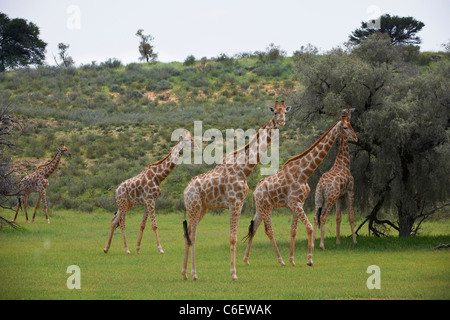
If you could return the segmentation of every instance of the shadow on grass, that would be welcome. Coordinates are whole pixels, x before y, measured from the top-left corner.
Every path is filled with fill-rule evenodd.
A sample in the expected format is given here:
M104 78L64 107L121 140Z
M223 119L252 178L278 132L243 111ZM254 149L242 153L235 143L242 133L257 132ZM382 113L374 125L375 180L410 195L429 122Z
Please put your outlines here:
M363 252L376 251L393 251L416 250L432 250L440 244L445 244L450 243L450 235L444 235L428 236L420 236L403 238L397 237L385 237L381 238L365 236L360 236L356 237L357 243L353 243L351 236L341 236L339 245L336 244L336 237L326 237L324 240L325 250L342 251L359 251ZM253 241L252 249L261 250L273 250L272 244L268 241ZM289 239L276 239L279 250L285 249L289 249L290 245ZM296 240L296 250L300 248L307 248L307 240L304 239L300 240ZM320 237L315 239L315 251L321 250L319 247ZM243 242L245 247L248 242ZM449 250L445 248L439 250Z

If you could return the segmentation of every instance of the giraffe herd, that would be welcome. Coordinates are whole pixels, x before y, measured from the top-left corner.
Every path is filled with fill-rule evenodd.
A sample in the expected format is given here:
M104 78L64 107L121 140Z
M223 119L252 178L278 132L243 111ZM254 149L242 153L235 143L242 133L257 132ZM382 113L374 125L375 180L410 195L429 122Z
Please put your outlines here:
M352 110L347 103L342 110L340 119L310 147L302 153L289 159L275 174L266 177L259 181L253 193L253 203L256 210L248 229L248 241L243 261L248 265L251 246L260 223L264 222L265 232L271 242L280 265L285 266L277 246L271 224L271 215L273 208L282 207L290 208L293 213L290 236L290 249L289 262L295 267L294 250L298 219L302 222L306 228L308 241L307 258L307 266L313 266L312 254L317 226L321 229L320 248L324 251L324 227L327 216L336 203L336 242L339 243L342 202L346 201L349 212L349 219L354 244L356 241L353 222L353 211L354 181L350 171L350 162L348 140L358 141L356 135L350 123ZM230 228L229 238L230 248L230 272L232 280L236 280L236 252L238 224L243 204L249 189L246 181L265 153L276 129L285 125L285 114L290 111L290 107L276 101L274 107L269 108L272 117L245 146L225 156L216 167L191 179L184 191L185 220L183 224L185 245L182 273L183 279L187 279L187 266L190 253L191 261L191 276L193 280L198 279L195 262L195 247L197 228L201 220L209 209L225 208L229 210ZM125 215L132 207L140 205L145 206L135 253L139 253L144 230L149 216L156 239L157 248L160 253L164 253L159 240L155 212L155 203L161 193L160 184L168 176L178 163L184 149L198 148L189 132L185 130L171 150L164 158L151 164L136 176L122 182L115 191L115 199L118 209L111 221L109 239L103 252L108 253L115 229L119 225L123 237L125 252L129 254L125 232ZM62 144L50 162L37 168L35 172L24 177L19 184L21 190L13 222L17 217L19 208L23 208L28 223L27 206L27 198L33 191L39 194L32 220L33 223L41 199L48 224L46 190L49 184L48 179L58 166L62 156L71 157L71 152ZM315 196L316 213L314 217L314 228L310 223L303 209L304 203L310 192L308 179L322 162L338 137L340 137L340 148L333 167L322 175L316 187Z

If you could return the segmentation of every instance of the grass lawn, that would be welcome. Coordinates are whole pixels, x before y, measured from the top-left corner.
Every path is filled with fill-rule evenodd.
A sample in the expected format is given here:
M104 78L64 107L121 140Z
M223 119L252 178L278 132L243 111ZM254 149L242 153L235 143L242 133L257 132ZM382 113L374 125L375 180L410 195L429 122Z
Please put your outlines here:
M314 268L306 265L306 233L303 225L299 222L295 255L296 266L280 267L262 224L257 233L250 256L250 267L244 264L243 259L246 242L238 242L236 262L238 281L232 281L229 274L230 260L228 235L229 231L228 214L218 215L207 214L198 227L196 249L196 257L198 281L182 280L181 269L184 252L184 241L182 231L183 216L176 214L157 215L159 235L165 254L159 255L149 220L138 256L135 252L142 209L131 210L127 217L127 239L131 255L125 255L120 228L115 233L109 254L102 253L109 234L111 214L102 212L80 213L73 211L55 211L50 218L51 223L47 225L40 211L34 224L26 224L23 212L16 221L25 228L18 230L4 229L0 231L0 299L255 299L417 299L450 299L450 257L448 249L432 250L439 243L450 243L450 233L448 220L434 221L424 225L423 234L418 237L403 239L393 237L380 239L362 235L357 238L358 244L354 245L351 240L348 222L344 215L341 229L341 246L335 244L334 216L329 217L326 227L325 251L318 249L318 238L313 254ZM273 221L275 237L284 261L289 264L289 235L291 216L275 215ZM81 271L81 290L68 290L66 283L70 274L66 272L69 265L78 265ZM366 283L370 275L366 271L369 265L378 265L381 272L381 289L368 290ZM251 217L241 216L239 230L239 240L245 236ZM2 211L1 216L12 219L13 212ZM187 269L190 275L190 261Z

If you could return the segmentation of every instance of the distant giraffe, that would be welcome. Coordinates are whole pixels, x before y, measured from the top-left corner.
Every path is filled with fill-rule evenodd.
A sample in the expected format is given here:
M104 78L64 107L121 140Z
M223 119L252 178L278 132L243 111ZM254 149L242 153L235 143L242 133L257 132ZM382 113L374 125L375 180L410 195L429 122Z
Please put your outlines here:
M47 223L50 223L47 211L46 190L49 185L48 179L53 172L57 169L62 155L71 157L71 154L65 146L61 144L52 160L48 163L40 166L31 174L24 177L19 183L20 191L21 195L18 199L17 207L13 222L16 220L19 209L22 203L25 214L27 223L28 223L27 206L27 199L30 194L38 191L39 195L32 219L33 223L41 198L42 200Z
M191 179L184 192L184 202L189 221L189 227L184 221L185 239L185 251L182 270L182 277L187 280L187 266L189 254L191 248L191 274L194 281L197 277L195 263L195 246L197 225L209 209L228 208L230 217L230 250L231 262L230 271L232 280L237 280L235 262L238 223L243 203L248 191L246 179L258 164L262 155L266 152L273 133L274 129L285 124L285 113L289 111L291 107L286 107L283 100L280 105L277 100L274 108L269 108L273 115L270 121L264 125L250 141L247 145L227 155L216 167L211 170Z
M341 213L342 201L346 200L349 212L349 221L351 228L353 241L356 245L356 239L354 229L353 205L354 191L354 179L350 170L350 163L349 146L347 137L341 135L340 142L340 148L333 167L322 175L317 185L315 193L315 198L316 214L314 218L314 223L313 240L315 239L316 229L322 225L320 243L320 248L324 250L324 241L325 225L326 219L334 204L336 204L336 243L340 244L340 233ZM351 119L351 110L348 104L345 110L349 123ZM314 249L314 241L313 246Z
M165 253L160 245L155 214L155 203L161 192L159 185L171 172L175 167L178 162L180 156L185 148L193 146L195 149L195 144L189 132L185 131L171 151L162 159L149 165L140 173L136 176L122 182L115 192L115 200L118 207L118 210L111 221L111 229L109 238L106 246L103 251L107 253L110 247L115 228L119 224L122 232L126 254L129 254L125 233L125 221L126 213L133 207L139 205L145 205L145 210L141 222L139 235L135 252L139 254L142 237L148 216L150 216L152 227L156 237L157 248L161 254Z
M265 231L271 242L276 254L279 263L284 267L285 264L280 254L274 238L271 222L271 215L273 207L289 207L293 212L291 228L290 256L289 259L290 263L295 266L294 257L295 239L297 231L297 225L299 218L306 227L308 238L308 246L307 265L313 266L312 255L313 229L303 209L303 205L310 191L307 180L320 164L327 154L339 134L357 140L355 133L346 116L344 114L341 120L337 122L308 149L302 153L288 160L277 173L261 180L257 185L253 193L253 197L256 207L256 213L249 226L248 238L248 242L244 258L244 263L249 264L249 254L253 239L258 227L262 221L264 221Z

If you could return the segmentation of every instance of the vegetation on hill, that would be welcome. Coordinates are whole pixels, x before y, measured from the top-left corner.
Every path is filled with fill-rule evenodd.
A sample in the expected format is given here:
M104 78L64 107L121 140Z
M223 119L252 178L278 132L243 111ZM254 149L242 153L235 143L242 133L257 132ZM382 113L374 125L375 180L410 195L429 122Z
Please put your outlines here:
M100 208L115 212L113 189L124 180L137 174L147 165L164 157L176 142L171 140L173 131L179 127L193 131L194 121L203 121L203 131L215 127L223 132L228 128L257 129L271 119L267 109L276 100L285 100L296 108L295 112L288 115L286 126L280 129L280 166L289 158L304 151L336 120L336 105L341 102L336 88L322 88L327 95L318 95L317 103L309 103L315 96L310 94L315 87L304 77L309 71L321 75L321 67L336 67L347 65L348 72L357 60L353 52L341 49L319 55L311 45L289 57L272 44L266 51L252 54L244 53L232 57L222 54L215 58L188 59L184 62L160 63L135 63L124 65L116 59L75 67L38 66L0 73L0 103L12 106L16 117L26 122L25 128L17 139L17 149L8 151L19 177L32 172L38 165L51 159L60 143L64 143L73 155L71 161L63 159L59 168L50 179L47 197L50 209L71 209L87 212ZM163 192L156 205L157 212L183 212L183 190L192 177L208 170L213 166L205 164L182 164L173 171L161 186ZM392 71L390 80L399 79L408 72L433 78L434 71L448 64L448 53L420 53L416 50L400 60L408 67ZM331 167L338 149L336 144L323 163L310 179L311 193L306 204L307 210L313 210L315 186L321 174ZM251 214L251 193L261 176L258 167L250 176L248 182L250 191L243 209L244 214ZM356 207L365 214L372 209L375 200L364 193L363 197L357 197ZM310 117L307 107L326 107L315 111L319 118ZM363 169L362 161L354 171L359 174ZM36 199L31 196L30 209ZM374 70L361 70L369 75ZM339 62L336 66L330 65L330 61Z

